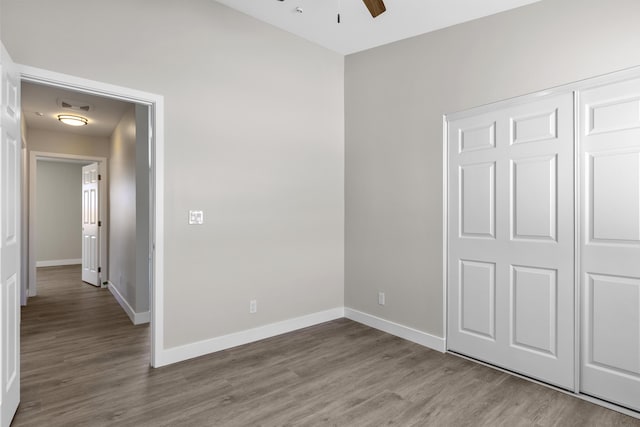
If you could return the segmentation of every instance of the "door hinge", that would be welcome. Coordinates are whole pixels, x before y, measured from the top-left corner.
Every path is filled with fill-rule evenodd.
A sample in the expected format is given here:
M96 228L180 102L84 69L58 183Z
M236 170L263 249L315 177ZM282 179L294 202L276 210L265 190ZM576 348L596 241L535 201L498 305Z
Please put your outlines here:
M98 225L99 227L102 226L102 221L98 221Z
M98 180L100 181L102 179L101 174L98 174Z
M98 267L98 273L101 273L101 267Z

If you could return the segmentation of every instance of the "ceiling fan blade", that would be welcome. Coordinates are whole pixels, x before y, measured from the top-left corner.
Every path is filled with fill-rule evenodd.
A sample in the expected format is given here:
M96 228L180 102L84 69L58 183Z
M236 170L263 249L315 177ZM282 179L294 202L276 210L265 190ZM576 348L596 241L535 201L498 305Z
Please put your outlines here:
M386 8L383 0L363 0L364 3L367 7L371 14L374 18L386 11Z

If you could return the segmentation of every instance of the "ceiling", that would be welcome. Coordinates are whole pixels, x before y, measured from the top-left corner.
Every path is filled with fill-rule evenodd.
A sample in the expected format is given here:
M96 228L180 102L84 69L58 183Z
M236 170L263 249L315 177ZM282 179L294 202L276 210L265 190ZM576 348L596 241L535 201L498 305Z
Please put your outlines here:
M220 3L342 54L346 55L457 24L536 2L540 0L385 0L387 11L374 20L361 0L216 0ZM337 24L337 14L340 10L341 23ZM302 13L295 10L301 7Z
M31 83L23 82L21 88L21 101L23 113L28 128L56 131L60 131L88 136L110 137L123 115L129 103L108 98L90 95L58 88ZM69 114L82 116L88 119L88 126L75 127L63 124L56 117L60 114ZM61 107L61 100L70 101L71 105L91 106L89 111L77 110Z

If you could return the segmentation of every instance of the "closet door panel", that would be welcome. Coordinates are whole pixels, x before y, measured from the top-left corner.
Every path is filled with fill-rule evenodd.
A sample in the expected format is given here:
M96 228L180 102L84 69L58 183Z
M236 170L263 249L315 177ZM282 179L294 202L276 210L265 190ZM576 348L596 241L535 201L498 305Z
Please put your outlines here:
M573 95L565 94L455 120L449 123L449 296L448 345L451 350L569 389L574 388L574 332L573 119Z
M557 271L552 269L531 268L512 266L511 293L511 312L513 316L511 323L511 338L512 345L530 351L553 357L557 356Z
M586 360L590 366L623 374L640 375L640 314L637 309L637 305L640 300L640 280L636 279L607 275L588 274L587 281L587 293L586 298L590 303L586 308L587 327L591 332L588 338L588 346L586 354Z
M459 284L460 302L460 329L465 333L478 336L491 341L495 340L495 263L460 260L460 280Z
M472 164L460 166L460 188L459 192L461 205L459 211L460 231L461 237L477 237L495 239L495 162L489 162L487 163Z
M499 115L492 112L459 121L450 128L449 139L449 154L455 161L450 163L449 176L450 197L449 201L450 245L452 251L449 260L449 328L456 331L448 335L450 344L465 354L485 360L495 357L497 347L496 338L503 335L496 310L497 304L496 286L499 280L498 261L495 255L503 244L496 227L499 221L497 206L499 173L504 174L499 168L497 142L506 136L504 126L501 137L497 136Z
M630 80L580 92L580 111L582 175L580 184L582 201L581 218L582 222L581 245L582 344L581 391L636 410L640 410L640 80Z
M513 227L512 234L512 239L526 239L556 241L557 215L557 156L555 154L542 157L512 160L512 186L513 190L512 201L512 222Z
M587 208L590 212L592 225L591 238L591 243L618 242L640 242L640 150L625 151L621 152L615 150L589 154L587 159L589 163L590 185L590 204Z

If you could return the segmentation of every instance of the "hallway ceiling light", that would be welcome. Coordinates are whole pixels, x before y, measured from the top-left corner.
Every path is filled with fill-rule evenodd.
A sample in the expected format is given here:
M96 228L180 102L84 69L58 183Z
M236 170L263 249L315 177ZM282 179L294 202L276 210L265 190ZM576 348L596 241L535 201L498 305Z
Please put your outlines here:
M88 124L88 119L84 117L72 115L58 115L58 120L65 124L72 126L83 126Z

